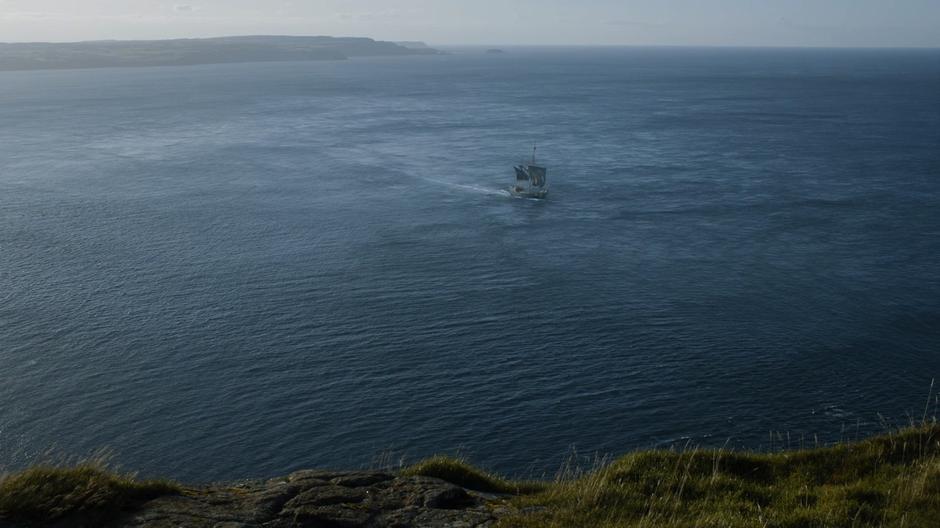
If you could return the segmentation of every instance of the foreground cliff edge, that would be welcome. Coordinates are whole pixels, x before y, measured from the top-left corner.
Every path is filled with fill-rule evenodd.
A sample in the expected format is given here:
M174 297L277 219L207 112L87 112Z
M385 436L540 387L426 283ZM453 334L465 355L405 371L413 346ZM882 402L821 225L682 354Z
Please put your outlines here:
M54 526L279 528L296 527L732 527L936 527L940 516L940 425L933 423L850 444L769 454L741 453L724 450L636 451L588 473L564 475L553 482L510 482L449 458L434 458L398 472L354 471L302 471L283 478L190 488L166 481L138 481L91 464L67 468L37 467L0 479L0 527Z

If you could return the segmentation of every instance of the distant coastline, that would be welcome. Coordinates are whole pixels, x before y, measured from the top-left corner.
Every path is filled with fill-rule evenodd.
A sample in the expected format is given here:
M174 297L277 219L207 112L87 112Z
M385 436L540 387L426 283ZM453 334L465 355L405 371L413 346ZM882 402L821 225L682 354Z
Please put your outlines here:
M441 53L421 42L398 43L379 41L367 38L313 36L237 36L214 38L137 41L96 41L65 43L0 43L0 71L165 66L255 62L341 60L359 57L422 55L433 55Z

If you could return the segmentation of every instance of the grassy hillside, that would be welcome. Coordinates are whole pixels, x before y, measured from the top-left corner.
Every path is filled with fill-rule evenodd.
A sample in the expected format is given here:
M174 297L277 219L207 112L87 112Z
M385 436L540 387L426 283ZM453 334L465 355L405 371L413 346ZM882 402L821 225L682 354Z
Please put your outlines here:
M586 474L562 477L553 482L512 482L455 459L435 457L403 470L401 474L436 477L473 490L496 494L490 507L500 516L499 528L570 527L724 528L753 527L795 528L824 527L940 527L940 425L930 424L851 444L771 454L734 452L725 450L637 451ZM38 467L0 478L0 526L4 520L30 524L44 524L81 519L84 524L104 522L155 497L184 493L177 485L161 481L142 481L107 471L97 464L87 464L74 467Z
M508 500L510 514L501 519L500 528L599 527L697 528L775 527L784 528L835 527L940 527L940 426L930 425L847 445L773 454L739 453L722 450L648 451L634 452L579 478L565 479L541 485L507 482L455 460L438 459L417 465L410 472L435 476L484 491L519 491L526 492Z
M155 497L180 493L180 488L175 484L164 481L139 481L128 475L122 475L106 470L100 463L85 463L72 467L37 466L22 472L0 478L0 521L7 519L22 523L37 524L51 523L63 519L81 519L85 523L104 522L123 510L132 508Z

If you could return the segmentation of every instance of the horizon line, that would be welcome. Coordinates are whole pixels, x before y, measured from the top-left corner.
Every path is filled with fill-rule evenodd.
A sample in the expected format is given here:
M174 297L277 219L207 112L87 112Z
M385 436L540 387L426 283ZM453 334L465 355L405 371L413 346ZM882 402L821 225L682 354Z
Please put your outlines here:
M152 42L182 40L202 40L247 37L302 37L355 38L369 39L379 42L420 42L430 47L455 48L713 48L736 49L841 49L850 50L854 49L865 50L940 50L940 45L817 45L785 44L698 44L634 43L436 43L432 41L412 38L398 39L381 39L373 37L349 35L299 34L285 33L281 34L267 33L247 34L227 34L203 36L169 37L129 39L115 38L104 38L73 40L0 41L0 44L75 44L105 42Z

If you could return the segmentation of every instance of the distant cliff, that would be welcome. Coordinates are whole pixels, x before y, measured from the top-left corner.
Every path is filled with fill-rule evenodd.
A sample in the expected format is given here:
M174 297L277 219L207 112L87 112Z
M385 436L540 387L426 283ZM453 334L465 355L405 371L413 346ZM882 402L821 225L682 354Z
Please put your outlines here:
M425 49L423 50L431 49L426 43L419 41L402 41L394 43L400 46L411 49Z
M416 48L365 38L342 38L318 36L304 37L274 36L242 36L234 37L145 41L96 41L69 43L0 43L0 71L21 70L163 66L250 62L340 60L356 57L438 54L437 50L428 47Z

